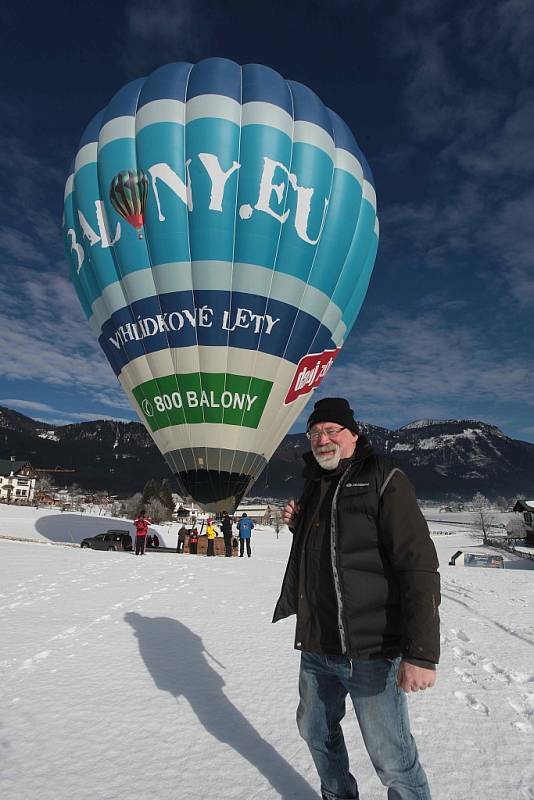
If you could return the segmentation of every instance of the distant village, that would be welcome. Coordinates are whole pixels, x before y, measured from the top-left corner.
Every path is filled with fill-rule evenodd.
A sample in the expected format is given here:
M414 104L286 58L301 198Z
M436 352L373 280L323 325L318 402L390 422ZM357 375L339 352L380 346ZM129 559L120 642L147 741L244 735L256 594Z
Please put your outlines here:
M98 507L103 515L134 517L139 505L143 503L143 496L140 492L128 500L121 500L104 492L86 493L79 487L75 486L56 488L52 476L56 473L63 473L68 470L53 468L47 470L35 469L29 462L12 459L6 460L0 459L0 503L57 508L61 511L82 511L87 506ZM192 525L196 521L206 519L210 516L189 500L172 492L172 504L168 504L170 513L164 514L165 507L160 501L155 509L151 509L154 522L162 522L170 518L179 523ZM239 506L234 513L239 517L244 511L255 523L276 526L280 524L281 503L274 501L269 502L246 502Z
M210 515L203 511L188 498L183 498L171 491L169 485L164 481L167 497L160 493L161 487L154 481L148 481L142 492L138 492L128 499L120 499L104 492L86 493L81 487L74 485L57 488L67 470L60 468L36 469L28 461L19 461L13 457L8 460L0 460L0 503L57 508L61 511L83 511L88 507L97 508L100 514L107 516L133 518L141 506L146 506L154 523L172 521L187 525L207 519ZM511 541L526 539L527 544L534 545L534 501L519 497L509 504L502 498L496 507L501 511L514 512L514 516L506 525L506 532ZM236 518L244 512L258 524L271 525L278 530L281 524L282 501L262 498L248 498L234 512ZM477 493L470 502L460 502L443 505L433 503L437 512L446 513L469 511L479 513L485 541L487 537L484 520L491 517L491 503L483 496Z

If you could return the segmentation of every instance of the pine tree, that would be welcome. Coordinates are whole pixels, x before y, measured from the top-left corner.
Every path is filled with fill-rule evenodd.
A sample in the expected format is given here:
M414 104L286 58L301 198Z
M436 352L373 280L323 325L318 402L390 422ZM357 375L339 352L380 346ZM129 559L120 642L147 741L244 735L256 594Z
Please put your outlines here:
M159 499L160 491L160 486L158 482L154 479L149 479L146 483L143 490L143 495L142 499L145 506L154 499Z
M174 502L170 485L168 480L165 478L162 482L159 497L162 503L171 514L174 510Z

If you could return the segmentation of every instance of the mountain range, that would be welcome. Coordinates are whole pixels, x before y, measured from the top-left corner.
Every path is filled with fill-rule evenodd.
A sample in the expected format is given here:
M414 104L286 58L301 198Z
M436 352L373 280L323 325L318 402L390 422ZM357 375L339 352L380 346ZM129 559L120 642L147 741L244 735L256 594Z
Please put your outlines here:
M495 426L475 420L421 420L394 430L360 423L361 430L369 439L377 452L389 455L408 475L415 485L418 498L431 500L469 499L478 491L491 498L521 495L534 496L534 444L508 438ZM57 426L35 420L8 408L0 406L0 458L29 461L35 468L48 471L56 486L77 484L87 491L102 490L124 498L141 490L148 479L171 478L168 467L141 423L104 420ZM280 499L298 495L301 487L302 455L310 446L303 432L286 436L252 489L253 495Z

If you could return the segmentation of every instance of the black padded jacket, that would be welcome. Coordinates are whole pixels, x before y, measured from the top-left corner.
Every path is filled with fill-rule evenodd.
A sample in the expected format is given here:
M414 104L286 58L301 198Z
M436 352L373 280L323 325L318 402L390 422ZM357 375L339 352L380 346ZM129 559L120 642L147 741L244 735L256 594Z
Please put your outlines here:
M413 486L403 472L386 457L377 456L364 436L360 434L354 458L342 463L335 476L320 468L311 452L305 455L305 486L300 502L301 511L295 519L293 541L280 596L275 609L273 622L297 613L296 649L321 653L323 639L339 641L339 653L355 659L392 658L400 655L410 663L431 668L439 661L439 621L440 585L436 552L425 520L418 506ZM315 594L311 599L307 587L317 585L305 571L324 571L324 565L303 556L314 525L319 526L321 519L326 520L327 551L330 555L336 613L329 618L337 630L321 631L318 621L324 618ZM336 481L335 491L325 491L325 481Z

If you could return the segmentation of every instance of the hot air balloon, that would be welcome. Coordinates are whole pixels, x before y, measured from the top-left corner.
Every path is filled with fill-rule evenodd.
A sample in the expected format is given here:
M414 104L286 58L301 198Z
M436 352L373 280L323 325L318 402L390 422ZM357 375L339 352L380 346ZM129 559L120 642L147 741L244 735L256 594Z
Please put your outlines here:
M266 465L273 452L329 370L358 315L366 293L378 246L376 199L371 172L348 126L306 86L283 78L269 67L214 58L196 64L172 63L124 86L91 121L82 137L65 190L64 237L74 285L86 315L122 387L176 477L181 492L211 512L234 509ZM143 219L144 239L137 236L129 206L116 202L120 176L137 176L139 221Z
M111 203L116 212L139 232L139 237L142 238L140 231L144 223L144 215L148 191L148 180L146 174L141 170L134 171L130 170L125 170L118 173L112 180L109 195Z

